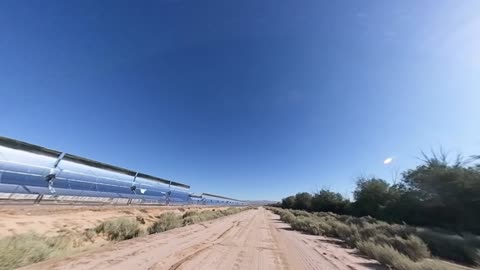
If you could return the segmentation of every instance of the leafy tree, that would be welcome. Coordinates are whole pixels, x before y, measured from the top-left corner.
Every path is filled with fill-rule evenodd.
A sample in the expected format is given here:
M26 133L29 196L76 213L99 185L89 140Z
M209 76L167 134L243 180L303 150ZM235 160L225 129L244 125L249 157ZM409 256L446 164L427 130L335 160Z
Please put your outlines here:
M340 193L337 193L324 189L313 195L311 206L312 211L323 212L345 213L346 209L350 202L344 198Z
M402 181L409 193L414 195L421 204L417 210L422 212L420 216L424 219L411 220L411 222L423 225L435 225L442 224L460 231L466 229L471 230L480 231L480 220L478 213L480 213L480 171L477 164L472 167L467 167L465 163L460 156L452 163L448 162L446 155L440 153L439 155L433 154L431 158L424 155L424 164L403 173L403 177Z
M283 199L282 200L282 208L288 209L292 209L295 203L295 196L290 196L288 197L287 197Z
M381 209L385 207L391 196L390 191L390 186L385 180L377 178L366 178L362 177L357 180L357 186L354 192L354 196L355 202L353 207L355 214L363 216L368 215L375 217L379 217Z
M309 211L311 208L312 195L310 193L306 192L301 192L303 193L297 193L295 196L295 202L293 208L293 209L304 210Z

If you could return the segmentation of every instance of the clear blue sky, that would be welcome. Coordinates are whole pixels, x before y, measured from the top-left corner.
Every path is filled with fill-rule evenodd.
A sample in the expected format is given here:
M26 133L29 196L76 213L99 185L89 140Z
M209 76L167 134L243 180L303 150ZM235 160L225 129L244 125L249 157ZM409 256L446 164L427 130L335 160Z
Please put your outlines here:
M362 174L373 174L390 180L394 170L402 170L418 164L419 151L442 146L453 153L480 154L480 1L311 1L229 1L117 1L21 1L0 1L0 134L90 158L191 184L193 191L215 193L246 199L277 199L293 193L327 187L345 194L353 190L355 177ZM391 155L396 159L388 166L383 165L383 160Z

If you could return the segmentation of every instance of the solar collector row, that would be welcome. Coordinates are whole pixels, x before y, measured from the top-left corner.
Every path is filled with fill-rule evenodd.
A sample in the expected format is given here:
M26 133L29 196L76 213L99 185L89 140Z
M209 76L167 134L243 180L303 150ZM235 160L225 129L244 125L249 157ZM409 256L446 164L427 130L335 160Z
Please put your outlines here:
M46 148L0 136L0 192L9 193L42 194L73 196L104 197L117 198L138 199L143 201L160 202L181 203L226 204L241 204L241 201L225 197L203 193L208 197L192 200L187 190L191 187L185 184L107 164ZM47 175L54 173L53 180L49 183Z

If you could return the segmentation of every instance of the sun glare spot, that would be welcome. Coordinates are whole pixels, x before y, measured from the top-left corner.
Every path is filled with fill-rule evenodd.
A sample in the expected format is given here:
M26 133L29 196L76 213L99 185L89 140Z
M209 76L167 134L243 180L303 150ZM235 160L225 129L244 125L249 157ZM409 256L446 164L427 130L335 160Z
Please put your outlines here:
M393 158L391 157L389 157L382 162L386 165L390 164L393 160Z

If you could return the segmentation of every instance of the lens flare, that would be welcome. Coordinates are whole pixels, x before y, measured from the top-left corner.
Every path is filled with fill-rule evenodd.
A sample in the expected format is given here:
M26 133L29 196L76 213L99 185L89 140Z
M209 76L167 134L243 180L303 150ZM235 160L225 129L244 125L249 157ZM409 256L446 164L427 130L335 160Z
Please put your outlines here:
M393 160L393 158L391 157L389 157L382 162L386 165L390 164Z

